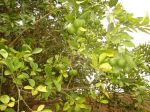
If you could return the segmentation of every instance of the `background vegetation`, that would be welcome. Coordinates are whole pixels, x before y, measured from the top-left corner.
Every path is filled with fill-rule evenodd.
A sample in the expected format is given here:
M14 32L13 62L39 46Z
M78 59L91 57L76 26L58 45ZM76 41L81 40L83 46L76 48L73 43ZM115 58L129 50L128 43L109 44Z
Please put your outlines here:
M149 112L150 87L149 82L146 78L150 73L150 45L146 44L135 47L132 41L133 39L129 33L141 31L146 33L150 33L149 16L135 18L133 14L127 12L117 0L1 0L0 3L0 80L0 110L7 112L104 112L103 108L107 105L107 111L113 112L113 111L117 112L118 110L113 110L114 107L121 112ZM108 26L104 27L103 20L107 20Z

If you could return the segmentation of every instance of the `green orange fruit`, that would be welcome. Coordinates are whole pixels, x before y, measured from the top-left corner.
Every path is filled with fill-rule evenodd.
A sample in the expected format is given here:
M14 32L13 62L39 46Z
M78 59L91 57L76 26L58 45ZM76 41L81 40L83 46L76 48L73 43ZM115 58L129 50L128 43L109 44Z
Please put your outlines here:
M130 72L131 68L127 66L128 67L125 67L124 71L126 72Z
M125 59L121 58L122 59L118 59L117 63L119 67L125 67L126 63Z
M85 20L83 19L76 19L73 24L76 28L77 28L81 27L85 25Z
M77 75L77 70L70 70L69 73L72 77L73 76Z
M76 29L73 24L70 23L67 27L67 31L71 34L72 34L76 33Z
M114 66L115 65L117 65L117 59L113 58L110 59L110 64Z

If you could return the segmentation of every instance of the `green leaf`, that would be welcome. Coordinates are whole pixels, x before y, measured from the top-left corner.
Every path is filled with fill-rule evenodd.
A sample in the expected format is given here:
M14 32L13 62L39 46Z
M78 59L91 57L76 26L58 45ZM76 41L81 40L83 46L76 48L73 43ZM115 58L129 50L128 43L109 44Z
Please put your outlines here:
M30 86L34 87L35 85L35 81L32 79L28 79Z
M30 76L26 73L23 73L19 75L18 74L17 78L22 79L28 79L29 77Z
M17 112L15 110L11 108L7 108L4 112ZM22 112L22 111L21 110L21 112Z
M51 69L50 65L46 65L44 69L45 71L47 76L51 76L52 74L52 67Z
M78 97L74 100L76 100L76 102L80 103L84 103L85 101L85 97Z
M2 111L6 110L7 106L5 105L0 105L0 110Z
M30 63L31 68L32 66L33 71L37 71L38 67L38 64L32 61Z
M81 112L80 105L81 104L76 104L75 108L75 112Z
M24 89L30 90L35 89L33 87L29 86L24 86Z
M69 103L67 102L64 104L63 111L67 111L70 107Z
M101 85L100 81L99 83L96 83L95 87L96 85L96 89L97 88L101 86Z
M109 23L107 29L108 32L111 32L114 28L114 23Z
M5 104L6 104L10 101L10 97L7 95L4 95L0 96L0 101Z
M13 81L14 83L18 85L22 85L22 83L21 79L15 78Z
M134 47L135 46L133 42L129 41L125 41L121 43L123 45L127 47Z
M37 109L37 111L42 111L44 109L45 105L40 105Z
M98 59L96 55L96 54L93 53L92 56L92 66L95 67L98 65Z
M42 48L35 48L32 53L33 54L37 54L41 52L42 52Z
M4 75L11 75L11 72L8 70L7 69L4 73Z
M5 58L9 57L8 56L8 54L6 50L5 49L1 49L0 52L1 55Z
M102 63L104 61L107 56L107 54L106 53L102 53L99 57L99 63Z
M61 83L56 80L53 81L58 91L61 91Z
M30 51L28 52L32 51L31 47L29 45L25 44L23 44L22 49L24 51Z
M79 104L79 107L82 108L87 109L88 107L84 104Z
M100 103L107 104L108 104L108 100L101 100Z
M115 6L118 2L118 0L110 0L109 3L110 8L111 7Z
M68 74L66 73L64 73L62 74L64 78L67 78L68 76Z
M132 37L126 32L120 32L122 33L118 33L117 37L118 35L118 39L119 38L122 40L129 40L129 41L134 38Z
M83 32L87 31L86 30L85 28L81 27L78 29Z
M37 91L42 92L47 92L47 87L42 85L39 85L36 89Z

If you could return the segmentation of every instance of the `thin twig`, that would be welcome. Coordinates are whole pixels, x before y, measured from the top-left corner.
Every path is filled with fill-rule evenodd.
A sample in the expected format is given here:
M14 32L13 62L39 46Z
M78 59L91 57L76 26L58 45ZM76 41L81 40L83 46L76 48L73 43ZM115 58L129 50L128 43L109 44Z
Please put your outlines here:
M32 27L28 27L24 29L18 36L19 37L17 37L9 44L10 46L14 44L22 35L22 34L31 28ZM38 20L33 23L33 26L39 23L40 22L50 14L51 14L51 11L45 15Z
M82 87L76 87L63 89L65 91L77 90L82 89L86 89L86 90L91 88L88 86L84 86Z
M20 110L20 90L17 84L16 85L18 93L18 97L17 104L18 102L17 108L17 112L21 111Z
M68 83L67 88L68 89L73 77L72 75Z
M19 90L21 91L28 94L33 94L31 92L23 90Z
M2 75L0 85L0 97L1 95L2 89L3 77L4 73L3 75L4 71L4 70L3 65L1 69L2 69Z
M26 107L32 112L33 111L26 102L22 97L22 100Z

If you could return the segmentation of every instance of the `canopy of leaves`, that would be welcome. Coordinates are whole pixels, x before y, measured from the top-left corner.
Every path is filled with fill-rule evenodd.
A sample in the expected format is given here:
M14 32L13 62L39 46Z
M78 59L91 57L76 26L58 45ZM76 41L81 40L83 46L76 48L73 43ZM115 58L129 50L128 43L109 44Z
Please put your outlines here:
M117 106L122 107L126 111L150 111L145 106L141 106L146 104L146 99L150 99L150 84L146 77L150 75L150 45L146 44L135 47L132 41L133 37L129 36L131 32L136 32L141 31L146 33L150 33L149 16L135 18L133 14L127 12L117 0L1 0L0 3L0 81L0 111L11 112L17 111L50 112L98 112L103 109L99 106L102 104L106 104L110 107ZM121 94L129 97L130 101L123 100L120 96ZM107 20L107 24L104 24L103 20Z

